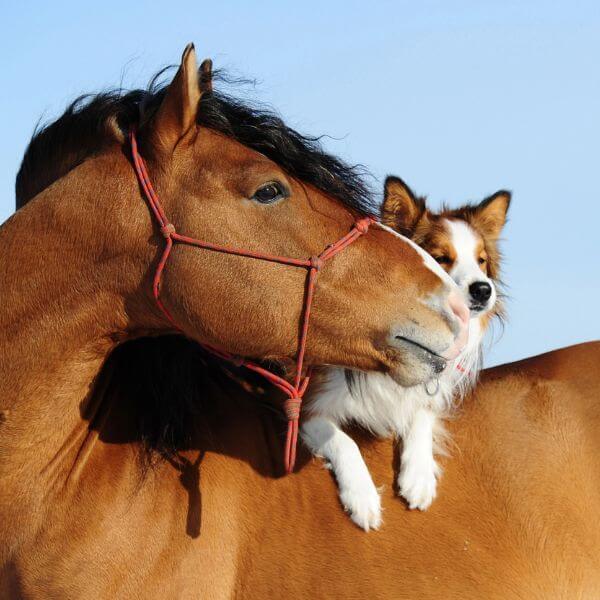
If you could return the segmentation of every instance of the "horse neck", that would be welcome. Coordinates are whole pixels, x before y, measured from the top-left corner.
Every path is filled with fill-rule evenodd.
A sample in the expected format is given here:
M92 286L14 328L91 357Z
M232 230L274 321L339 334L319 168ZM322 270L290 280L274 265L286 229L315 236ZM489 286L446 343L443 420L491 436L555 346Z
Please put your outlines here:
M128 243L124 227L130 227L127 218L135 225L137 213L124 215L123 193L137 193L133 176L127 175L125 159L116 153L88 160L50 187L0 227L0 374L0 400L4 418L4 443L13 446L20 436L11 437L10 432L27 432L20 438L42 438L60 443L66 431L81 422L80 409L105 358L117 343L135 334L140 325L136 318L145 308L134 299L145 295L139 293L150 258L138 256L144 251ZM140 221L140 239L145 240L143 228Z

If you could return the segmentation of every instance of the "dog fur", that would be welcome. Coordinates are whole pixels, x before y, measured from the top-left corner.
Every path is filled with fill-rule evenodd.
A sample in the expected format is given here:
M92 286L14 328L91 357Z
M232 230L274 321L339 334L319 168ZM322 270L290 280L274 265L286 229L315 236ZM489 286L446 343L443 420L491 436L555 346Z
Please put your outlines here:
M400 178L387 177L381 218L383 223L414 241L431 254L456 282L470 307L469 342L459 357L448 364L437 380L415 387L402 387L388 375L337 368L323 368L317 373L307 399L307 415L302 428L302 438L313 454L326 460L337 480L341 503L354 522L366 531L379 528L382 519L380 497L357 445L341 428L354 422L380 437L393 436L402 440L401 465L396 488L411 509L426 510L435 498L440 469L434 455L444 453L445 437L443 422L475 383L482 364L481 349L483 336L492 318L502 316L502 307L498 297L500 262L498 239L505 222L511 196L509 192L499 191L476 205L466 205L454 210L445 208L437 214L429 210L424 198L417 197Z

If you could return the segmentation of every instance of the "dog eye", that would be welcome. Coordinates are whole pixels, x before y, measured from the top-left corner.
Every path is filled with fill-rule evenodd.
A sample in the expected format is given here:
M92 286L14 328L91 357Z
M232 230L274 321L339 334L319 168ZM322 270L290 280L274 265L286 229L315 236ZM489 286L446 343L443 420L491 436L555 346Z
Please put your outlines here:
M482 257L479 257L478 262L481 266L482 265L486 263L486 259Z
M451 262L451 260L449 256L445 255L441 255L433 258L440 264L450 264Z
M271 204L281 199L288 197L289 194L282 184L276 181L273 181L265 184L258 189L253 196L252 199L262 204Z

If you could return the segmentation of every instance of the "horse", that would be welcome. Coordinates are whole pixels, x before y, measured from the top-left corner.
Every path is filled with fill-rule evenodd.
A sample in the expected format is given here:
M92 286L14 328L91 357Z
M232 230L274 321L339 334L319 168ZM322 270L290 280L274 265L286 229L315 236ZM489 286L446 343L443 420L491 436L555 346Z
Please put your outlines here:
M194 47L189 45L170 85L148 91L108 92L72 105L62 117L31 139L16 187L29 200L0 229L0 565L2 594L8 597L177 595L181 587L164 574L190 560L160 544L180 534L178 498L161 491L160 473L168 466L189 492L185 529L198 540L199 466L206 451L190 459L184 453L197 447L195 422L204 420L205 402L194 402L194 391L141 415L121 409L139 395L132 389L117 406L109 399L123 395L107 373L122 373L110 360L139 339L173 342L169 335L178 334L203 349L193 369L213 374L201 387L203 397L223 396L223 411L229 400L251 397L258 408L268 396L263 383L243 373L240 365L277 365L279 379L303 376L301 365L329 364L388 373L403 386L427 382L465 345L465 305L449 276L415 244L370 219L375 209L360 174L284 124L281 119L213 91L209 60L197 68ZM140 475L140 447L152 448L163 459ZM205 355L207 349L233 359L232 367ZM159 211L148 193L148 176L162 201ZM181 402L194 409L168 421ZM281 421L277 418L272 444L280 446ZM125 575L149 576L142 588ZM240 437L234 456L250 450ZM265 450L263 467L271 472L271 452ZM67 555L77 554L76 576ZM137 149L145 159L149 175L144 175ZM302 391L295 384L291 400L298 401ZM203 244L178 243L199 236ZM323 264L334 248L343 251Z

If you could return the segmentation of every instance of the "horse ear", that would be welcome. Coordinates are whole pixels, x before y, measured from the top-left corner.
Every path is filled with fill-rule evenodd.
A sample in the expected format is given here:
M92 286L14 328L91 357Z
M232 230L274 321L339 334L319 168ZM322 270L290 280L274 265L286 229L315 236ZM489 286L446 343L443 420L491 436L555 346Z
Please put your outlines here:
M502 229L506 222L507 213L511 202L511 193L504 190L500 190L482 201L474 210L474 219L478 227L488 236L492 239L497 239Z
M213 92L212 77L212 59L205 59L200 66L200 81L199 83L201 94Z
M426 211L425 203L421 198L417 198L409 187L403 180L398 177L392 176L386 178L384 189L384 200L382 208L382 222L402 234L409 236L413 234L418 223Z
M170 153L181 138L195 125L199 101L201 96L194 45L189 43L184 50L179 68L167 90L164 98L154 118L151 136L154 144L162 150Z

